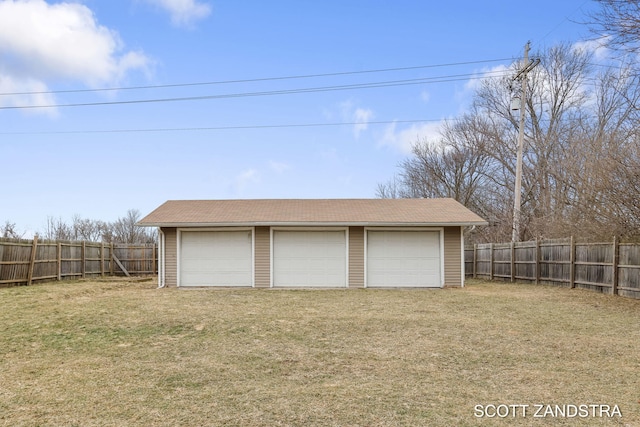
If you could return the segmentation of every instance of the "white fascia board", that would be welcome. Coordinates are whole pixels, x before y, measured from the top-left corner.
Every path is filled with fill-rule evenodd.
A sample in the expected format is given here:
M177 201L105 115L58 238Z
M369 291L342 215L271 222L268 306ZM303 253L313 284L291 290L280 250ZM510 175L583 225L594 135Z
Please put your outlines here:
M276 227L289 226L300 227L298 226L311 227L338 227L353 226L376 227L435 227L458 226L462 227L469 226L488 225L488 222L448 222L420 223L422 222L410 223L378 222L249 222L245 223L157 223L139 224L139 226L146 227L181 228L223 227L244 227L267 226Z

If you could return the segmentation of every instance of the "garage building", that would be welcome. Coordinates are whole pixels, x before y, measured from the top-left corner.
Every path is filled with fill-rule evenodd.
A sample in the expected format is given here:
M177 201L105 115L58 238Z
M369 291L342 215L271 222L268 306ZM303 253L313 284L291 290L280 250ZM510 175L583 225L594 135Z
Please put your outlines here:
M463 228L487 224L484 220L454 200L444 199L285 199L241 200L177 200L167 201L140 221L139 226L158 227L160 239L159 262L159 281L161 286L195 287L320 288L404 287L419 288L464 287Z

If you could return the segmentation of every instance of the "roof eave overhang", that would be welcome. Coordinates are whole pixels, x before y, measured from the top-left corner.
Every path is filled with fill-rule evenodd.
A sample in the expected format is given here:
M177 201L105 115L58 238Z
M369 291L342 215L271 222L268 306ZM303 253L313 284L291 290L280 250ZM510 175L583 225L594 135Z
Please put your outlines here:
M455 226L465 227L468 226L481 226L488 225L488 222L484 221L436 222L312 222L305 221L301 222L242 222L220 223L191 223L170 222L164 223L138 223L137 226L146 227L179 228L204 228L227 227L251 227L260 226L283 227L341 227L350 226L381 227L432 227Z

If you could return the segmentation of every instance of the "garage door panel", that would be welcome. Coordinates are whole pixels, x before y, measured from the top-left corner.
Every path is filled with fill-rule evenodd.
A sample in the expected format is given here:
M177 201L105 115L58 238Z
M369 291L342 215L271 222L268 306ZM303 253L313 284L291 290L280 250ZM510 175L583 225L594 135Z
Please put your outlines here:
M367 236L367 286L372 287L441 287L440 239L439 232L435 231L377 231L369 230Z
M277 230L274 232L273 273L273 284L277 287L346 287L346 236L345 231L299 231Z
M185 231L181 233L180 280L180 286L252 286L252 241L251 230L242 231Z

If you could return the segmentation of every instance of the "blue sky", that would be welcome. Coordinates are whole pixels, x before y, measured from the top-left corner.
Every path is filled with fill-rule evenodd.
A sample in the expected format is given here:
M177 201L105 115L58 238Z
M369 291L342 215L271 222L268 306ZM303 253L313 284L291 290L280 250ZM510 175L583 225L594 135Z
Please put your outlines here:
M131 0L62 2L38 0L0 0L0 178L1 182L0 223L10 220L27 236L44 229L48 217L70 220L74 215L111 222L134 208L145 214L169 199L303 198L374 198L377 184L390 179L416 139L435 136L440 122L466 112L475 81L470 78L506 67L522 54L524 44L530 39L533 51L562 42L575 43L590 37L586 26L578 24L595 5L592 0L486 1L346 0L302 1ZM453 81L342 90L300 91L306 89L437 77ZM246 96L257 92L293 91L298 93ZM319 75L325 76L284 79L269 78ZM70 104L100 104L63 107Z

